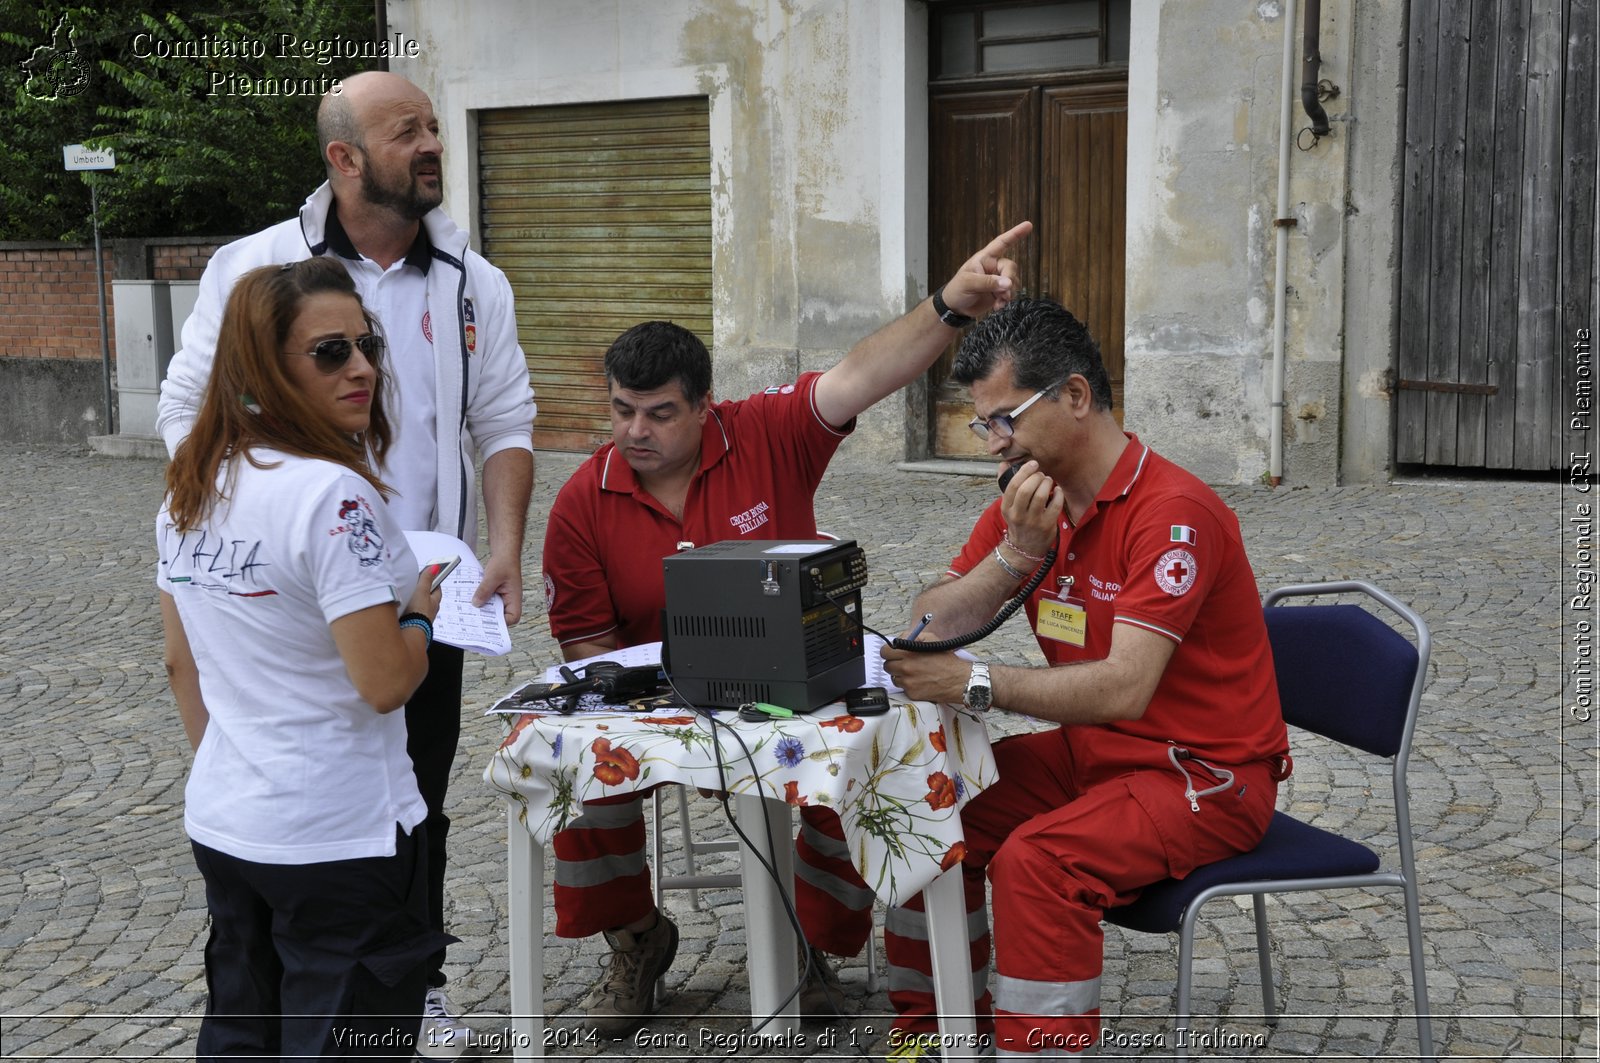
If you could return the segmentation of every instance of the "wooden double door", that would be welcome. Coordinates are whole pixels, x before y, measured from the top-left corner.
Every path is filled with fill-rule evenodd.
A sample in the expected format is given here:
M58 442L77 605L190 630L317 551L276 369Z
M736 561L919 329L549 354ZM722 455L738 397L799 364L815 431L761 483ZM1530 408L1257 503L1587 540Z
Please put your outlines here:
M1597 145L1600 141L1595 42L1600 16L1591 0L1543 0L1511 4L1485 0L1418 0L1410 6L1405 102L1404 175L1400 243L1398 348L1395 369L1395 462L1401 465L1537 472L1566 468L1591 451L1592 331L1600 295L1600 240L1596 225Z
M1117 413L1121 419L1124 348L1124 262L1127 136L1127 87L1125 71L1097 71L1091 80L989 88L930 89L930 286L941 284L974 251L998 233L1024 219L1034 221L1034 233L1016 252L1025 293L1056 299L1084 321L1099 344L1111 379ZM966 389L948 383L955 343L931 370L932 448L940 456L981 456L986 450L965 425L972 415Z

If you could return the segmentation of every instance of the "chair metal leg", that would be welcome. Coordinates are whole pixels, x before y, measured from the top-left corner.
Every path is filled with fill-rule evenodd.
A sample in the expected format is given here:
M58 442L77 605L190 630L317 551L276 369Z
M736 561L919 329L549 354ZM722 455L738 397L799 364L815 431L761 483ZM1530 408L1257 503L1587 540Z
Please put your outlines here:
M652 795L651 864L652 868L653 894L657 907L661 907L663 896L663 883L664 873L662 831L662 800L661 789L657 788Z
M1264 1022L1270 1027L1277 1027L1279 1019L1273 983L1270 936L1268 931L1265 895L1258 893L1253 895L1253 901L1259 969L1261 978Z
M678 811L682 847L684 855L686 874L691 877L697 875L696 858L696 846L691 833L686 787L680 784L674 784ZM694 909L701 910L702 906L698 887L689 887L691 904Z
M1419 901L1414 878L1408 876L1403 890L1404 894L1411 966L1419 1039L1419 1060L1428 1063L1435 1059L1431 1027L1431 1016L1426 984Z
M1180 923L1176 1012L1174 1027L1174 1059L1180 1061L1188 1059L1186 1034L1190 1025L1190 1017L1194 939L1198 904L1185 911Z
M700 887L721 888L739 885L740 875L730 873L701 875L697 867L697 855L708 852L737 850L739 844L733 840L696 841L693 835L686 788L682 784L666 783L653 789L652 872L655 899L658 909L664 908L665 891L672 889L689 890L692 905L697 909L703 908ZM676 797L681 845L685 867L683 875L667 874L664 850L664 805L669 787ZM657 984L658 995L664 993L664 976Z
M652 858L655 864L653 875L656 900L659 907L666 890L690 890L692 902L696 908L702 907L700 888L720 888L737 886L741 880L736 873L699 874L695 858L708 852L735 851L739 843L731 839L723 840L695 841L685 788L676 783L665 783L653 790L654 808ZM665 789L669 787L676 791L685 869L684 874L671 874L666 871L664 852L664 801L669 799Z
M653 895L658 913L663 909L664 889L663 885L664 871L662 829L663 824L662 809L662 787L657 787L651 795L652 807L652 824L651 837L652 843L651 864L654 890ZM660 999L665 993L665 970L656 981L655 992L656 998Z

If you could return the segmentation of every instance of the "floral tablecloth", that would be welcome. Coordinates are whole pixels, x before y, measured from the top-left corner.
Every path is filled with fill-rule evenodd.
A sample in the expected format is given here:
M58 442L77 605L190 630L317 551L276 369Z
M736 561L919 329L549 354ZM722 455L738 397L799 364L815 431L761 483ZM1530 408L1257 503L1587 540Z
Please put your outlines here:
M581 802L676 782L738 794L759 794L797 806L827 806L839 813L855 866L884 903L901 904L962 858L965 850L958 810L972 795L995 781L996 770L985 728L977 718L947 706L897 700L886 715L862 718L847 715L841 706L827 706L809 715L754 723L727 711L716 714L715 723L687 711L637 712L525 713L518 717L485 771L486 784L520 807L518 818L542 845L579 815Z

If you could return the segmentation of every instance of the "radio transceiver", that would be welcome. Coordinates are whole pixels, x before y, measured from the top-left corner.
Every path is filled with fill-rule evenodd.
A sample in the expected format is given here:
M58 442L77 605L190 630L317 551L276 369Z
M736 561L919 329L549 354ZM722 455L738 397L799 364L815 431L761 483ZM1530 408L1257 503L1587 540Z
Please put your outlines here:
M861 686L865 676L860 593L867 580L866 555L851 541L729 540L664 558L665 602L661 661L680 694L696 705L733 708L748 702L765 702L805 713L840 699L845 691Z

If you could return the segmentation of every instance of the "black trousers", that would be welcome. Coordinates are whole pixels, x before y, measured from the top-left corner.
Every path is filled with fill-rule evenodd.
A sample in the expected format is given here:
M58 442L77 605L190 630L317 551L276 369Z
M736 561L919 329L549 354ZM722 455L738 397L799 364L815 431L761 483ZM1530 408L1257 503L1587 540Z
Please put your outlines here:
M426 919L427 844L423 825L408 836L398 830L396 855L296 865L268 864L242 860L191 841L196 863L205 880L211 928L204 956L209 999L197 1043L196 1059L359 1057L409 1061L420 1024L430 958L443 944Z
M429 672L405 707L408 752L427 811L425 823L428 845L427 915L431 929L444 934L444 883L446 875L446 842L451 821L443 812L461 729L461 700L464 651L436 642L429 647ZM442 986L445 982L442 970L447 955L443 947L430 961L428 986Z

